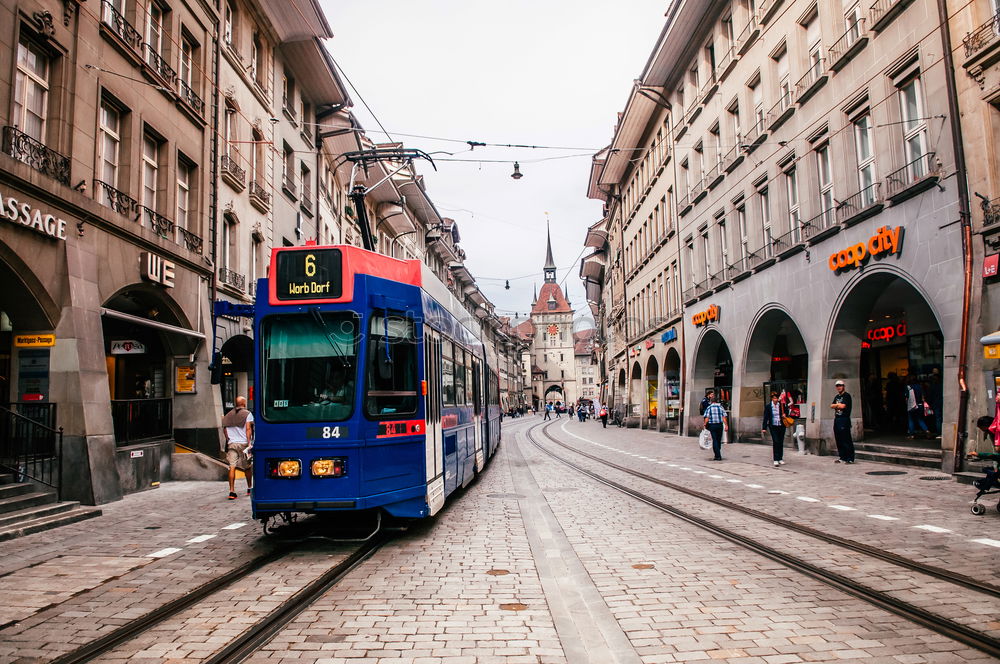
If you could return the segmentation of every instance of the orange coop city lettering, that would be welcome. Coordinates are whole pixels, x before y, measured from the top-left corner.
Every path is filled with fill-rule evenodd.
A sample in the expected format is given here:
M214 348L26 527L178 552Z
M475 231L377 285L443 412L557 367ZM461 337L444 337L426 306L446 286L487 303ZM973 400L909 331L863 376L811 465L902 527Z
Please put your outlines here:
M893 229L887 226L883 226L865 242L858 243L831 254L828 260L828 267L835 272L844 271L862 266L872 257L880 257L900 253L903 234L902 226Z
M718 305L711 305L707 310L697 313L692 316L692 323L696 326L706 325L711 322L717 322L719 319L720 309Z

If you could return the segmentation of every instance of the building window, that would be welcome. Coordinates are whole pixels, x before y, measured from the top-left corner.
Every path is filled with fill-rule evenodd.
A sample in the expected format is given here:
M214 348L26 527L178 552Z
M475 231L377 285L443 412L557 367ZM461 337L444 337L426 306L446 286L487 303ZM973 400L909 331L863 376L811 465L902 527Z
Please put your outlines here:
M234 239L236 235L235 228L235 218L230 215L225 215L222 227L222 239L220 243L220 265L223 269L232 270L234 261Z
M282 185L286 192L294 198L296 195L294 179L294 152L290 145L284 142L283 149L282 174Z
M727 232L727 226L724 218L720 218L718 222L718 232L720 240L720 246L721 268L725 269L730 265L729 260L729 250Z
M711 270L711 262L709 236L708 230L706 227L701 233L702 255L704 266L703 276L706 281L709 279Z
M49 55L37 45L22 36L18 44L17 57L17 66L14 95L14 110L13 123L20 131L39 142L45 142L50 69Z
M300 163L300 180L302 191L302 201L303 205L307 205L311 204L311 171L304 163Z
M264 138L260 131L252 129L252 139L253 143L251 153L251 181L259 185L263 184L264 178L265 152Z
M822 62L822 37L819 17L817 10L804 26L806 31L807 61L807 68L810 73L809 81L815 81L821 76L823 71Z
M830 150L830 145L826 143L815 149L820 201L823 225L823 229L827 227L832 223L834 214L834 202L833 179Z
M151 2L148 7L147 12L146 46L147 54L147 64L160 72L160 59L163 53L164 40L163 27L164 12L162 7L155 2Z
M911 179L919 178L926 174L926 165L922 159L927 149L927 129L922 96L922 88L919 76L915 76L899 87L899 99L902 123L905 161L909 164L908 171Z
M771 216L769 190L765 187L758 191L759 210L761 222L762 240L762 253L765 258L770 258L773 253L773 240L771 222Z
M194 168L192 164L182 157L178 157L176 188L176 215L175 220L177 229L188 229L190 220L192 199L191 192Z
M193 79L194 45L186 38L182 37L181 42L179 65L179 79L189 90L193 90L192 83Z
M849 9L845 13L845 24L846 30L849 34L847 41L848 46L854 44L861 35L863 30L862 19L862 10L860 4L856 3Z
M794 167L785 172L785 178L787 199L788 203L789 229L792 234L792 241L796 243L801 242L801 220L798 191L797 172Z
M237 123L237 113L236 108L232 106L227 102L225 106L224 131L224 155L234 160L238 157L238 149L235 142L238 140Z
M749 240L747 218L745 205L741 204L736 208L736 214L738 230L740 237L740 260L745 262L750 253L749 246Z
M265 89L265 78L266 74L265 67L265 53L259 32L254 31L251 45L251 77L260 88Z
M121 141L121 113L106 100L101 102L99 121L99 142L98 146L99 154L99 179L111 186L117 188L119 172ZM105 205L111 205L109 193L106 188L100 186L100 202Z
M763 101L763 92L761 82L759 76L749 85L750 90L751 104L753 111L753 129L755 134L759 134L763 132L765 124L765 113Z
M873 204L875 200L875 159L872 120L870 114L867 112L853 120L858 171L858 179L861 199L860 204L862 208Z
M233 47L235 42L236 12L232 1L227 1L225 5L224 16L224 32L223 36L225 44L230 47Z
M792 100L791 93L791 85L789 75L788 56L787 47L782 46L779 54L774 58L775 62L776 75L778 83L778 94L779 108L783 110L787 109L791 104Z
M740 116L739 104L737 99L734 99L728 108L730 127L734 145L738 145L742 138L742 132Z
M283 110L290 118L294 119L295 115L295 79L286 73L283 79L283 89L282 106Z
M141 181L141 204L152 211L157 211L158 180L160 145L156 138L147 133L143 138Z

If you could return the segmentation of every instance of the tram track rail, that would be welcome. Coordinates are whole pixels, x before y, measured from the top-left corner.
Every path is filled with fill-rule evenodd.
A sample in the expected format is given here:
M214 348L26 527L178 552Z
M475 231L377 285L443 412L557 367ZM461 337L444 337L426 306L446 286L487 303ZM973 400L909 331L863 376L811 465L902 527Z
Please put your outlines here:
M297 549L294 544L279 547L250 561L131 621L100 638L53 659L51 664L83 664L109 652L141 636L157 625L201 603L235 583L282 559ZM212 664L233 664L244 661L300 613L311 605L353 569L376 553L392 536L387 533L380 533L361 543L353 553L308 584L204 662Z
M534 433L540 429L545 438L558 446L634 477L707 501L829 543L862 553L925 575L993 596L1000 592L996 586L936 567L923 564L889 552L833 535L693 490L608 461L598 456L587 453L557 440L547 432L549 425L539 424L524 431L528 441L541 452L560 463L600 483L641 502L807 576L953 640L1000 659L1000 640L986 633L944 617L837 573L833 572L706 519L671 505L638 490L610 479L554 452L539 442Z

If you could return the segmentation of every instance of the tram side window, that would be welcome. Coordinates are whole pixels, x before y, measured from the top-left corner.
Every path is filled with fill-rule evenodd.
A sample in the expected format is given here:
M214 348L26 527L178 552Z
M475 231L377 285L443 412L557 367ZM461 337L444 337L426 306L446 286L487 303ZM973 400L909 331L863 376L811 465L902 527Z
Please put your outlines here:
M373 315L370 320L370 332L368 350L368 374L366 398L366 410L368 415L376 417L386 415L411 414L417 411L417 349L415 327L412 320L397 316Z
M454 373L455 395L455 404L460 406L467 403L466 395L465 366L465 352L457 348L455 350L455 368Z
M479 362L475 360L469 374L471 382L473 386L472 393L472 397L475 413L479 414L482 410L481 387Z
M442 344L442 367L441 371L442 383L442 401L444 406L455 406L454 365L453 358L453 346L451 342L445 341Z

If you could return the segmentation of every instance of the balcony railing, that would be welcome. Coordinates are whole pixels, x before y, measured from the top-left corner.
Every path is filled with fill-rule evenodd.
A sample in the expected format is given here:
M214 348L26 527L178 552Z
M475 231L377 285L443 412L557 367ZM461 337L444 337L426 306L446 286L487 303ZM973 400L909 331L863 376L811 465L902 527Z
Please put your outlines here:
M65 185L70 185L70 162L69 158L47 147L40 142L13 126L4 126L3 131L3 151L15 159L30 166L37 171L48 176Z
M836 71L844 67L851 58L864 47L868 40L865 34L865 19L861 18L844 33L828 50L832 70Z
M679 199L678 204L678 215L684 215L691 209L692 205L691 200L691 194L689 190Z
M723 170L728 173L732 171L743 159L745 155L742 147L743 137L738 135L734 139L735 143L731 149L727 152L723 158Z
M183 244L187 248L198 253L202 253L203 247L203 241L201 237L194 233L186 229L178 227L177 231L180 237L179 244Z
M152 45L148 43L144 45L146 63L151 68L164 80L172 86L177 79L177 73L166 61L162 56Z
M766 124L766 118L760 117L755 120L747 133L743 145L747 146L748 151L755 149L767 137Z
M843 201L837 209L837 216L839 221L846 225L852 224L874 215L881 211L884 205L880 191L881 183L876 181Z
M893 20L913 0L878 0L870 7L870 24L872 30L879 32Z
M717 67L717 77L720 82L724 80L732 70L738 59L735 45L731 45L720 57Z
M684 121L686 124L690 125L703 109L700 101L692 100L690 107L686 111Z
M271 194L261 184L254 180L249 181L249 196L252 203L257 203L258 207L269 208L271 204Z
M704 104L718 88L718 84L716 72L715 70L709 72L707 79L701 88L699 95L700 103Z
M145 399L111 400L115 441L119 446L144 441L168 438L173 434L172 425L172 399L168 398Z
M999 223L1000 223L1000 197L989 200L985 200L981 202L981 207L984 217L982 227L990 227Z
M775 254L780 256L802 245L803 239L802 227L798 220L793 220L791 230L779 236L773 240L773 245Z
M1000 12L992 16L988 21L980 26L975 30L967 34L963 39L963 44L965 48L965 54L966 58L970 58L988 47L1000 41Z
M731 264L725 268L725 274L726 280L735 280L742 275L748 273L751 268L748 266L746 258L742 258Z
M690 194L692 204L693 203L697 203L707 192L706 183L707 185L706 176L704 176L692 186Z
M802 104L816 92L827 80L825 73L824 59L820 58L810 66L802 77L796 82L795 89L795 96L798 102Z
M126 20L124 16L117 11L109 0L103 0L102 5L102 21L124 42L137 51L142 47L143 41L142 34L137 30Z
M246 290L246 276L224 267L219 269L219 280L221 284L229 286L243 292Z
M721 181L725 174L725 173L721 159L715 163L709 166L706 172L704 179L705 185L707 189L712 189Z
M804 240L812 240L829 229L835 228L839 230L839 226L836 225L836 207L831 207L821 212L817 215L809 220L803 223L802 234Z
M928 152L886 176L886 197L895 202L917 193L935 184L940 178L941 171L934 152Z
M737 47L739 55L743 55L760 33L760 28L756 15L751 15L747 24L744 29L737 38Z
M178 77L178 91L179 97L200 115L204 116L204 109L205 105L203 100L193 90L188 83Z
M282 187L291 197L295 198L297 194L296 184L292 178L286 175L282 179Z
M140 206L141 214L141 224L149 228L155 233L161 237L173 240L175 227L174 222L146 206Z
M789 118L794 111L794 97L791 89L786 89L782 93L777 101L768 112L766 122L769 130L775 130Z
M765 25L774 15L776 11L781 4L783 0L762 0L759 4L757 11L757 16L760 24Z
M227 154L222 156L221 161L221 173L223 177L226 177L229 182L240 189L245 185L245 171L237 162L235 157Z
M138 215L139 203L125 193L117 189L110 184L96 179L94 180L95 192L100 203L125 216L131 216L133 220L138 221Z

